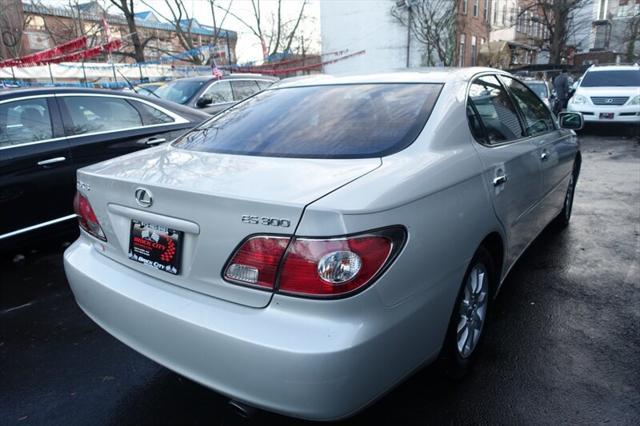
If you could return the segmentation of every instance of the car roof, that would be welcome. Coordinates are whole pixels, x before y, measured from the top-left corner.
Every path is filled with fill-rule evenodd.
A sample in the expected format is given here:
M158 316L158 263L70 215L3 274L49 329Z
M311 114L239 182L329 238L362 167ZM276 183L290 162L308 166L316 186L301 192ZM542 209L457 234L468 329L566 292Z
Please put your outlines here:
M224 75L221 80L246 79L266 80L273 81L277 81L278 79L274 77L262 74L244 73L232 73L234 74ZM187 77L174 80L172 81L208 81L217 80L217 78L212 75L207 75L205 76L201 76Z
M66 87L38 87L36 88L10 88L0 91L0 101L26 97L56 94L83 94L108 95L132 98L136 98L146 102L151 102L178 113L192 117L197 116L204 119L210 116L201 111L158 98L141 95L132 91L117 91L104 89Z
M4 99L17 97L42 95L51 94L77 93L96 94L107 94L114 95L118 94L127 96L138 97L145 99L147 98L131 92L116 91L108 89L83 88L73 87L43 86L45 87L17 88L10 88L0 91L0 99Z
M277 88L288 87L345 84L388 83L445 83L453 81L468 81L476 75L480 73L490 72L505 75L510 75L509 73L496 69L483 67L451 68L438 67L436 68L417 68L400 70L381 73L337 75L319 74L309 76L284 79L272 86Z
M587 69L587 72L610 71L629 70L636 70L640 71L640 65L634 64L636 65L612 65L604 66L594 65Z

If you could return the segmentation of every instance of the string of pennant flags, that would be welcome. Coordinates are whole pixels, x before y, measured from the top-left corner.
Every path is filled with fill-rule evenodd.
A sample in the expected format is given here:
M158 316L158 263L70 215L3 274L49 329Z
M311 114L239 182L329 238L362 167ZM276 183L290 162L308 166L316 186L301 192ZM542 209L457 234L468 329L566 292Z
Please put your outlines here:
M0 68L13 67L26 67L60 63L63 62L72 62L89 59L97 56L103 53L109 53L120 48L122 43L120 39L112 40L91 48L85 49L87 45L87 37L83 36L52 48L14 59L5 60L0 62Z
M210 74L222 76L222 71L229 72L237 72L258 73L276 76L291 74L300 71L320 69L325 65L335 63L356 56L364 54L365 50L349 53L349 49L338 50L313 56L321 60L311 64L305 64L309 57L286 59L292 53L284 52L279 56L282 60L260 64L253 62L237 65L225 65L217 66L214 58L211 65L200 66L183 64L177 65L175 61L189 59L201 54L205 51L212 51L215 45L205 45L175 54L167 54L155 60L136 63L85 63L85 60L106 53L110 54L122 47L122 39L112 39L107 31L106 42L97 46L87 48L88 36L82 36L59 45L52 48L17 58L0 61L0 68L25 68L49 65L51 84L55 84L51 72L51 64L68 69L82 69L84 74L87 70L104 71L105 67L113 68L113 74L115 79L117 68L139 68L141 81L145 80L143 76L143 69L148 67L149 72L157 74L157 70L153 72L153 65L160 66L171 62L171 74L175 72L190 74L194 72L198 74ZM13 84L18 83L12 70ZM32 85L26 81L21 83Z

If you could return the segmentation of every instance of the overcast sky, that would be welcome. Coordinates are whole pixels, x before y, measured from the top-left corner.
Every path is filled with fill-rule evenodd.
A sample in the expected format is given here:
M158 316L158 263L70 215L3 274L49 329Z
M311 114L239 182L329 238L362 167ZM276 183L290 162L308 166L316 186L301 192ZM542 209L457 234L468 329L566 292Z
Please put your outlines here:
M262 50L258 38L254 35L238 20L228 15L223 24L219 23L225 13L217 9L216 18L220 27L238 32L238 41L236 52L240 63L252 61L258 61L262 59ZM314 41L311 48L314 52L319 53L320 47L320 37L319 0L311 0L305 8L307 19L301 26L305 37ZM191 16L196 18L198 22L208 25L212 25L212 19L208 0L183 0ZM216 4L226 8L231 1L231 11L238 15L244 20L253 24L255 22L250 0L217 0ZM296 18L302 4L302 0L283 0L282 7L282 16L284 20ZM263 19L277 12L277 0L260 0ZM170 12L164 0L144 0L166 16L170 16ZM150 9L140 1L136 0L135 4L136 12L141 12Z

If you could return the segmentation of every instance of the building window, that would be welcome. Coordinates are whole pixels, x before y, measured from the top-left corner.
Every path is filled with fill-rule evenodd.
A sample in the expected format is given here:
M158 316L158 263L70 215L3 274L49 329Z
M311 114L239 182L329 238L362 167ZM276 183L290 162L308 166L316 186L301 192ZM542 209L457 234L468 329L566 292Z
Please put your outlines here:
M602 20L606 19L607 5L607 0L600 0L599 8L598 12L598 16L597 18L598 20Z
M462 14L465 14L466 16L467 12L468 0L462 0L462 5L461 3L462 10Z
M477 63L477 40L476 36L472 36L471 39L471 66L475 66Z
M493 0L492 6L493 14L493 20L492 24L497 24L498 20L498 6L497 1L499 0Z
M484 0L483 5L484 6L483 13L483 18L485 22L489 20L489 0Z
M504 26L506 23L507 8L506 4L502 4L502 9L501 24Z
M460 35L459 52L459 56L458 63L460 67L464 67L465 51L465 42L466 36L464 33Z
M474 0L473 7L473 15L474 17L478 17L479 9L479 0Z

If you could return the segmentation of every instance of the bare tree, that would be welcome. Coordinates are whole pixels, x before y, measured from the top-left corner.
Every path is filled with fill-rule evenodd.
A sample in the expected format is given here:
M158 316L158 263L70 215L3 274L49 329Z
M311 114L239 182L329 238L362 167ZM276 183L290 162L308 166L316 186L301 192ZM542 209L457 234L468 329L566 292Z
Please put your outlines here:
M110 3L119 9L123 13L126 20L129 32L129 37L133 46L133 58L138 62L144 62L145 60L144 50L145 46L152 38L148 38L143 42L141 41L141 37L138 31L137 26L135 21L134 0L110 0Z
M197 65L202 64L204 60L203 55L199 52L195 50L196 46L194 40L192 32L194 20L190 15L185 5L183 0L164 0L166 6L171 15L166 15L162 13L155 7L150 4L147 1L143 0L141 1L155 13L174 27L179 43L185 50L190 52L189 58L184 58Z
M220 23L220 27L218 24L216 14L216 0L207 0L209 4L213 23L214 39L213 37L212 44L217 47L220 38L221 32L221 27L224 23L226 19L229 14L229 10L232 4L233 4L233 0L230 1ZM227 63L230 64L231 62L231 57L227 58ZM211 58L211 62L215 62L215 58Z
M391 10L391 15L409 30L418 42L425 46L424 65L431 66L439 64L446 66L452 66L455 62L456 32L457 15L459 0L416 0L412 1L396 1Z
M635 61L639 57L638 50L640 46L640 12L634 16L630 17L624 28L623 38L623 42L625 45L626 60L631 63Z
M522 8L518 14L517 20L521 22L527 17L532 21L540 24L546 31L547 36L539 39L539 47L544 48L548 48L551 63L560 64L563 58L566 58L569 42L577 32L581 30L583 25L591 26L591 22L582 22L576 17L577 13L589 0L530 0L527 6Z
M224 7L216 4L215 7L234 17L250 31L260 42L262 46L265 60L277 53L290 52L299 39L297 37L300 32L300 24L307 18L305 14L305 8L308 4L308 0L302 0L299 10L295 18L287 20L283 17L282 10L282 0L278 0L276 12L268 16L263 13L260 0L251 0L253 16L252 22L244 19L231 10L230 6ZM295 46L296 49L301 46Z
M189 13L185 5L183 0L164 0L166 6L169 11L168 15L160 12L146 0L141 1L163 19L168 22L174 27L179 43L185 50L190 52L188 60L197 65L202 64L205 59L203 54L195 49L198 47L194 41L193 32L194 18ZM220 34L220 30L217 25L215 13L213 14L214 8L219 6L214 4L216 0L208 0L213 15L214 25L214 36L212 44L217 44ZM226 12L220 23L222 26L227 15Z
M31 17L25 15L15 10L4 10L0 15L0 33L1 37L0 42L0 59L5 58L15 58L23 55L23 45L22 40L25 30L30 23ZM10 6L2 1L1 6Z

